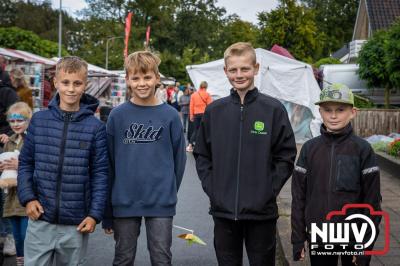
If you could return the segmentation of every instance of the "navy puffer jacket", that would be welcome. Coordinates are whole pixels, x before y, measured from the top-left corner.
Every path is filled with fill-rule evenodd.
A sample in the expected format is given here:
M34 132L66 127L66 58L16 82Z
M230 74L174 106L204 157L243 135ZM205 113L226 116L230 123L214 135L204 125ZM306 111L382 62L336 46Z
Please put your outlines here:
M63 112L59 107L59 94L49 103L49 109L35 113L31 120L19 159L18 180L18 197L23 206L33 200L38 200L44 208L44 213L39 219L55 224L78 225L87 215L93 218L98 222L102 220L107 193L108 179L108 160L105 125L93 115L98 105L98 100L91 96L84 94L81 99L79 111L74 113Z

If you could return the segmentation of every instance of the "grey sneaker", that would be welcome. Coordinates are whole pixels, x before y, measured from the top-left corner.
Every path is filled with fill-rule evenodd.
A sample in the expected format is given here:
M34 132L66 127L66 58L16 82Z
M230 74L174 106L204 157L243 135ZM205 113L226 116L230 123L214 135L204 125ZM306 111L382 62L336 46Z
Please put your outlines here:
M5 238L4 245L3 254L7 256L15 256L16 254L15 242L13 236L11 235L7 235Z

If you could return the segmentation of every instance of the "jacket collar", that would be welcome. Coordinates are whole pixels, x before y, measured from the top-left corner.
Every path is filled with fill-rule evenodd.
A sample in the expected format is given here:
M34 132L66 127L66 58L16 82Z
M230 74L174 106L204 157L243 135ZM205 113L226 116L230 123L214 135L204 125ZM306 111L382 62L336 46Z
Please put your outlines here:
M81 98L80 101L80 108L77 112L73 112L72 115L70 115L68 119L72 121L79 121L85 118L86 117L94 114L99 104L99 101L94 97L88 94L84 93ZM53 97L53 98L49 104L49 109L58 119L63 120L64 120L68 112L61 110L59 106L60 102L60 97L58 93L57 93L55 97Z
M254 89L247 91L247 92L244 99L244 105L246 105L254 101L257 97L259 93L257 87L254 87ZM232 99L234 103L236 103L240 104L241 102L240 97L236 90L233 87L230 92L231 99Z
M337 133L328 132L325 125L323 124L322 124L320 129L321 135L326 142L330 144L336 143L334 144L336 144L340 143L346 139L352 134L353 134L353 129L351 123L349 123L343 130Z
M19 136L18 134L14 134L9 137L9 141L15 144L16 145L17 145L21 142L19 141L17 141ZM26 135L23 133L22 136L23 137Z

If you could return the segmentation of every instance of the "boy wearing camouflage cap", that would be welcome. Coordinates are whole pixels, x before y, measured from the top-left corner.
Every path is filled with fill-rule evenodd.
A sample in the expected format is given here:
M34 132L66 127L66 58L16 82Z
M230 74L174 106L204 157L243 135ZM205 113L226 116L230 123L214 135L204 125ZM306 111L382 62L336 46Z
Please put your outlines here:
M306 142L302 148L292 178L292 232L293 256L294 260L304 260L305 252L305 244L307 240L310 251L311 265L337 265L339 255L326 255L328 250L316 249L316 245L323 248L325 243L319 239L311 243L311 222L322 228L322 223L327 223L326 216L330 211L340 211L345 204L353 203L367 203L376 211L381 210L380 176L374 153L369 143L354 134L350 121L355 117L356 113L354 106L354 95L348 87L342 84L333 84L321 91L320 100L316 104L320 106L320 112L323 122L320 129L321 135ZM341 257L342 265L369 265L370 256L342 252ZM371 218L378 233L380 220L378 216L370 216L368 209L353 209L351 213L361 213ZM337 244L334 251L354 251L355 240L351 235L349 245L344 248ZM336 223L345 220L343 215L330 220ZM371 251L373 244L366 248ZM367 239L372 233L367 231Z

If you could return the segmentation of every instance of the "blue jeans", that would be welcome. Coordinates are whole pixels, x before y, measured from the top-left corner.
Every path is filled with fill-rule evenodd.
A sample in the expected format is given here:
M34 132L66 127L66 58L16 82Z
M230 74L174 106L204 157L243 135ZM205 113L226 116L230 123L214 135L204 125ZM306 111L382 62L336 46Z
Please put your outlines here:
M16 251L17 257L23 257L24 255L24 242L26 234L26 232L28 224L28 217L16 216L12 216L14 217L10 217L10 219L12 226L13 232L13 236L15 241Z
M150 254L151 266L172 265L172 255L171 251L172 239L172 217L164 217L160 218L156 217L145 217L145 221L147 238L147 246ZM137 243L137 239L140 233L140 229L142 217L133 217L129 218L114 218L113 222L114 238L116 242L115 249L115 255L113 265L134 265Z
M9 219L7 218L3 218L3 213L5 193L4 192L1 188L0 190L0 237L4 237L13 232L11 223Z

